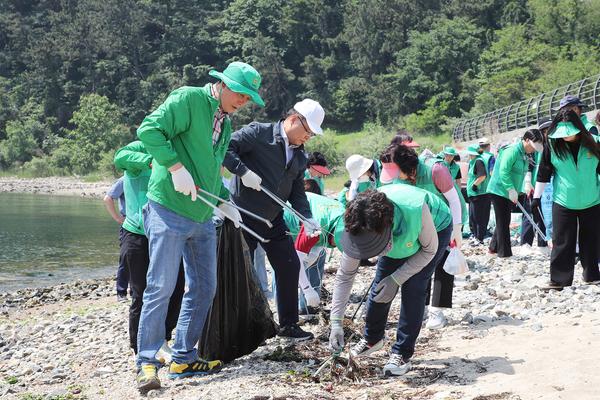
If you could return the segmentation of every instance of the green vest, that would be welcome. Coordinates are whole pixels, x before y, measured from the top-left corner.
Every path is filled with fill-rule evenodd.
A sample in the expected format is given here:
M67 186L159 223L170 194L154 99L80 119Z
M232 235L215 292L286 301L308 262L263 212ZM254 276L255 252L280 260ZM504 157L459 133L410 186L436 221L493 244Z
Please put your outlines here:
M486 193L490 179L488 167L484 159L481 155L469 161L468 175L467 180L467 196L472 197L486 194ZM475 165L477 160L481 160L484 164L486 172L486 177L484 181L478 186L478 191L473 191L472 187L477 177L475 174ZM488 160L489 163L489 157Z
M117 150L115 154L114 161L116 167L124 171L123 187L126 205L126 218L123 224L123 228L130 232L142 235L145 234L144 230L142 209L148 201L147 196L148 185L152 171L150 165L152 158L141 141L134 141Z
M313 180L316 182L320 189L322 195L325 195L324 188L324 182L322 178L320 177L315 177L311 176L309 171L308 170L305 170L304 177L305 180Z
M445 161L443 161L444 164L448 169L453 179L456 180L457 178L458 173L460 170L460 166L455 162L453 162L449 164Z
M410 185L391 184L380 187L378 190L386 194L387 198L394 204L394 216L392 230L392 248L385 256L398 259L406 258L411 256L418 252L421 247L418 237L422 227L422 209L427 193L423 190L414 187Z
M438 232L444 229L452 223L452 219L447 200L434 184L432 177L432 169L434 164L442 161L435 158L430 158L425 161L419 159L419 163L417 167L416 186L417 187L433 195L427 197L426 201L430 209L434 223ZM410 185L409 182L397 178L393 183L400 183ZM467 213L465 203L463 216ZM462 197L459 191L459 200Z
M509 199L508 192L511 188L519 192L523 186L524 176L528 169L528 162L523 143L524 142L520 141L518 143L512 144L500 150L499 154L494 167L494 172L488 185L487 192Z
M344 230L343 217L345 211L345 207L337 201L314 193L306 192L307 197L313 217L318 222L322 229L322 232L318 242L315 246L332 247L328 239L330 234L334 236L334 242L338 245L341 241L341 236ZM284 219L293 238L296 238L299 232L300 226L299 219L286 208L284 211Z
M448 168L451 175L454 181L453 183L458 195L461 206L461 221L463 225L467 223L468 217L468 212L465 199L462 194L460 186L456 183L457 175L460 170L460 166L455 162L449 164L443 161L447 168Z
M552 149L551 154L551 162L554 167L553 192L553 201L566 208L576 210L587 209L600 203L600 182L597 172L598 160L585 146L580 146L577 158L577 165L570 152L564 159L559 158Z
M377 182L374 182L370 180L366 182L359 182L357 190L357 194L364 192L368 190L375 190L378 186ZM349 190L349 188L343 188L338 195L338 199L337 200L345 207L346 207L348 202L346 196L346 195Z
M133 233L143 235L145 234L143 220L142 210L148 201L147 196L147 190L152 170L148 169L139 173L137 176L127 171L124 172L123 188L126 202L126 217L123 223L123 228Z

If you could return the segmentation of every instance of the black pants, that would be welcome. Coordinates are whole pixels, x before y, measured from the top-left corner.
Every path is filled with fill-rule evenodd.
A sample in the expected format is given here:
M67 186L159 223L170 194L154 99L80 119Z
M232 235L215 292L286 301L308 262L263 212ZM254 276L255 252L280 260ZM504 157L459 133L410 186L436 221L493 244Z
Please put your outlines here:
M577 239L579 240L579 252L581 263L583 267L583 280L587 282L600 280L600 275L598 264L600 249L600 229L598 225L600 221L600 205L581 210L571 210L553 202L552 214L553 228L552 238L553 242L550 267L552 281L558 284L567 286L572 284L574 273L574 261ZM579 237L576 236L579 231Z
M436 266L435 272L433 278L429 280L427 297L426 300L426 305L430 305L434 307L452 308L452 301L454 282L454 275L448 274L443 268L449 253L447 249L444 254ZM431 293L432 280L433 282L433 297Z
M512 256L510 229L511 211L513 207L513 203L507 198L493 194L490 194L494 210L496 222L496 227L491 240L489 250L494 253L497 253L498 257L508 257Z
M129 274L122 256L121 253L119 259L119 264L116 276L116 290L118 295L122 295L127 296L127 290L129 283ZM121 225L119 232L119 239L120 247L122 246L123 242L124 233L127 232Z
M537 233L537 243L539 247L546 247L547 243L536 231L525 215L523 215L521 227L521 236L520 245L528 244L532 246L534 238ZM546 229L542 213L541 208L539 208L533 213L531 207L531 202L532 198L528 196L522 204L525 211L527 211L541 231L545 233Z
M472 234L481 242L482 242L487 232L487 227L489 222L491 205L490 202L490 194L484 194L477 196L469 197L469 224Z
M287 234L288 229L283 218L283 211L272 221L273 228L269 228L265 224L245 215L242 216L244 224L261 236L266 239L270 239L269 242L261 244L272 267L275 275L277 304L279 320L279 324L282 326L293 324L298 322L298 286L300 265L291 236ZM257 244L257 239L244 231L244 237L248 245L250 253L253 257Z
M131 296L132 300L129 311L129 330L130 346L137 355L137 338L140 316L143 303L143 294L146 287L146 277L148 269L149 261L148 239L145 235L141 235L124 230L120 254L129 273L130 280ZM165 324L166 332L166 340L171 340L171 332L175 329L178 319L185 287L185 280L183 264L180 264L176 286L170 300Z

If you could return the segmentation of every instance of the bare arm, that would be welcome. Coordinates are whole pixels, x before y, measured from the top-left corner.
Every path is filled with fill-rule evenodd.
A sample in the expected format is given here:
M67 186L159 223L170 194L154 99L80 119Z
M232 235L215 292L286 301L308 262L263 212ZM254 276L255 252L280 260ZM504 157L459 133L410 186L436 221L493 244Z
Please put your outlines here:
M107 195L105 195L103 199L103 202L108 212L111 216L117 223L121 224L123 223L125 219L115 208L115 203L113 198Z

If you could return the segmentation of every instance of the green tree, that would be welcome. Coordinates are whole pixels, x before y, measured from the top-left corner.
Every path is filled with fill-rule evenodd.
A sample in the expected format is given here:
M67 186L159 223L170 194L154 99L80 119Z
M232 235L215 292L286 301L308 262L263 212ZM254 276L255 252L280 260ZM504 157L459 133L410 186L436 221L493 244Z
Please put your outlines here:
M75 128L67 132L67 139L60 145L64 148L68 149L70 153L70 169L77 174L86 174L97 170L100 161L105 153L113 151L123 144L134 138L128 134L124 134L128 131L121 122L122 118L118 107L110 103L106 97L94 93L82 96L78 107L70 121Z

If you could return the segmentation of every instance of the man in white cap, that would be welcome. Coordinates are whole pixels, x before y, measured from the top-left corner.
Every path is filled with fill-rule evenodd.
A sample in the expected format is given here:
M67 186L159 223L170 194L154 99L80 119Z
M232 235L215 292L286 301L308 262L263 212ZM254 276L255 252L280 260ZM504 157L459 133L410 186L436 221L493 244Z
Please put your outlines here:
M297 341L312 339L314 335L301 329L298 325L298 288L300 264L291 236L287 234L288 229L284 221L282 207L261 190L261 185L288 203L311 222L304 226L309 235L319 230L317 222L312 219L312 215L304 188L304 173L308 162L302 146L312 137L323 134L321 126L324 118L324 110L317 101L305 99L295 104L287 114L286 118L274 123L262 123L254 122L233 133L223 165L236 176L232 185L232 200L238 205L270 220L274 227L270 228L254 219L242 216L244 223L257 233L270 241L262 244L275 274L277 306L280 327L279 336L292 338ZM252 255L257 245L257 239L245 233L245 238Z

